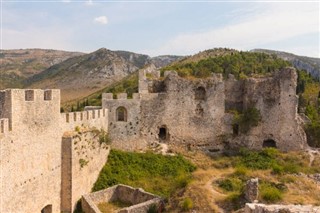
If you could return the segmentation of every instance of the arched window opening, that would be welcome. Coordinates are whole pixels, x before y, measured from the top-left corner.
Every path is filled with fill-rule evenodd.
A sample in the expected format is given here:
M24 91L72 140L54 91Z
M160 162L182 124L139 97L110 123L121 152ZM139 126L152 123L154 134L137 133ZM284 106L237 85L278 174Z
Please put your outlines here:
M168 132L166 126L163 126L159 128L159 134L158 134L160 141L164 141L168 139Z
M205 100L206 96L206 91L204 87L198 87L195 91L195 100Z
M126 108L122 107L118 107L116 111L116 120L118 121L122 121L126 122L127 120L127 112Z
M277 148L276 143L275 141L271 139L266 139L268 140L264 140L263 143L263 147L266 148L271 148L269 147L273 148Z

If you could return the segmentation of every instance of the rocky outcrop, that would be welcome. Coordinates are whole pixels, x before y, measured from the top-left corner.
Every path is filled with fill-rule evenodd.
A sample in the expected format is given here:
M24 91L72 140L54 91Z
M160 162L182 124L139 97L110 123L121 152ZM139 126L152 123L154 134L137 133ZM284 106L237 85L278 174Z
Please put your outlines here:
M247 203L245 207L245 209L244 213L298 213L305 212L312 213L316 213L320 212L320 206L304 205L271 205L261 204L251 203Z
M259 191L258 189L259 185L259 181L258 178L253 178L251 179L246 182L245 195L245 199L249 202L253 202L257 200L258 198Z

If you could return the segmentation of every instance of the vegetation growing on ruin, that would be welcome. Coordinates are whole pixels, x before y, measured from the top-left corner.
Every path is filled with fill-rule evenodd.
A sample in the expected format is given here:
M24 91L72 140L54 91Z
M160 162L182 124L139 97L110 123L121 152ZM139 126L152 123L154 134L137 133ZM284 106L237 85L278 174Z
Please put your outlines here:
M174 156L166 156L150 153L134 153L115 150L111 150L108 159L108 161L101 171L96 183L94 184L93 191L97 191L120 183L142 188L147 191L161 196L168 197L177 190L185 187L191 179L191 173L195 170L195 166L181 156L180 155Z
M298 73L298 78L297 93L299 96L299 109L306 114L309 119L310 119L310 123L306 125L306 130L308 138L309 145L316 147L320 147L320 84L308 74L306 72L300 71Z
M186 77L190 76L194 77L203 78L211 76L212 73L222 73L225 78L230 74L233 74L237 79L257 74L266 74L278 69L280 69L290 65L290 63L276 57L276 55L271 55L263 53L244 52L240 51L241 52L232 52L226 55L219 55L215 57L211 57L194 62L184 63L176 63L170 66L168 66L162 69L163 72L167 70L173 70L177 71L178 75L182 77Z
M257 126L261 120L261 116L260 112L257 108L253 107L249 107L248 109L242 111L244 112L240 113L236 111L234 113L234 118L233 123L234 127L237 126L239 127L241 132L243 133L247 133L251 128Z

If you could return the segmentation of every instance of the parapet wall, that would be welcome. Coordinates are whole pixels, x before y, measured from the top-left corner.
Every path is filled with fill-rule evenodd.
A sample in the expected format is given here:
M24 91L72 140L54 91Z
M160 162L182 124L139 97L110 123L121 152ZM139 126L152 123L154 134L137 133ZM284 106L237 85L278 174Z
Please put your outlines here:
M107 130L108 128L107 121L108 123L108 110L106 109L93 109L95 110L90 110L79 112L61 113L61 119L60 121L62 128L63 131L71 131L75 130L76 127L85 127L83 126L91 127L95 127L99 129L102 129Z
M95 192L82 196L82 208L85 213L98 213L102 212L97 207L99 203L119 201L125 203L130 203L131 206L121 209L117 212L126 213L134 213L147 212L151 205L156 205L161 213L162 204L162 200L159 196L146 192L142 189L135 188L125 185L119 184L101 191Z

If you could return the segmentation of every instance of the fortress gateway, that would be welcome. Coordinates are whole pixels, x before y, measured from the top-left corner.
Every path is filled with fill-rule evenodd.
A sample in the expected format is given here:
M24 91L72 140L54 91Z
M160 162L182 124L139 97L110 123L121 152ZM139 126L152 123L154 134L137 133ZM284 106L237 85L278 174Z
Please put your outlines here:
M212 152L244 146L254 150L267 146L273 146L284 151L303 149L307 147L306 136L302 126L302 120L297 112L298 99L296 95L297 74L293 68L287 68L266 77L236 80L231 76L225 81L219 73L205 79L183 79L174 72L166 72L164 78L160 78L159 72L149 68L139 72L139 93L133 94L133 99L127 99L127 94L119 94L115 100L112 94L102 94L102 109L70 113L60 113L60 90L31 90L11 89L0 91L0 136L1 166L0 181L1 185L0 212L6 213L65 212L72 212L81 196L90 192L93 185L107 159L110 148L102 139L107 131L112 141L112 147L128 150L145 149L157 143L166 143L170 146L186 146L190 148L197 148ZM240 112L254 106L261 113L261 122L245 134L241 132L242 127L234 124L232 111L236 110Z

